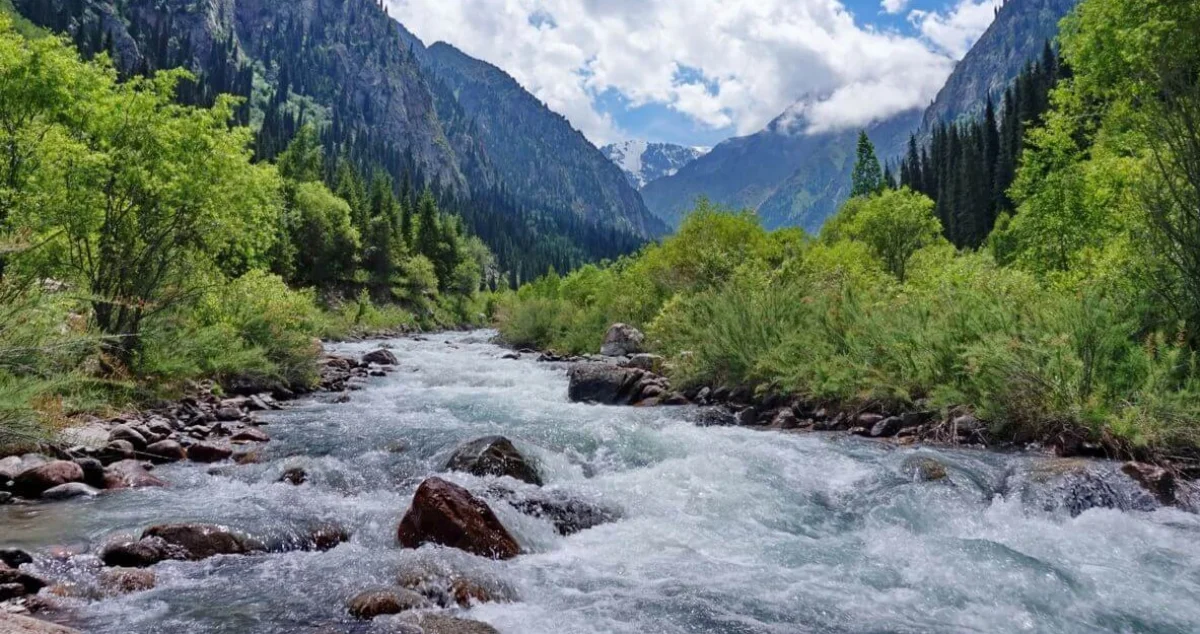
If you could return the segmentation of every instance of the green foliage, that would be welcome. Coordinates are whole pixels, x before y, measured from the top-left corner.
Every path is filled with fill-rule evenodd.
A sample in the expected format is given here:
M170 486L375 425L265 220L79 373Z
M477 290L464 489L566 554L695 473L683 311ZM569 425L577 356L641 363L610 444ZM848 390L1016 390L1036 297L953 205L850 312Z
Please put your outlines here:
M941 233L941 224L933 214L933 202L924 196L904 188L900 190L887 190L851 208L854 215L839 226L839 230L844 232L846 238L863 242L891 273L901 281L905 281L908 260L920 249L937 241Z

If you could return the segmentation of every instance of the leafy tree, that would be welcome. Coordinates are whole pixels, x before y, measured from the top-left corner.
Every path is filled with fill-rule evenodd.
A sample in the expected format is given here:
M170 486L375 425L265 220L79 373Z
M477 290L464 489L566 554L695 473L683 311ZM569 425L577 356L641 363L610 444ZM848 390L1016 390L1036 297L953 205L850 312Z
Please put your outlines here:
M296 256L296 281L303 285L324 287L352 280L356 269L360 243L359 233L352 224L350 205L327 189L324 184L317 182L300 183L294 194L293 241L298 246Z
M851 197L866 196L881 191L885 186L883 174L873 144L867 135L865 130L861 130L858 139L856 153L856 161L852 175L852 182Z
M933 202L923 195L904 188L899 190L888 190L862 203L845 227L846 237L865 243L886 268L902 282L906 279L907 265L913 254L922 248L936 242L941 232L941 225L933 214Z

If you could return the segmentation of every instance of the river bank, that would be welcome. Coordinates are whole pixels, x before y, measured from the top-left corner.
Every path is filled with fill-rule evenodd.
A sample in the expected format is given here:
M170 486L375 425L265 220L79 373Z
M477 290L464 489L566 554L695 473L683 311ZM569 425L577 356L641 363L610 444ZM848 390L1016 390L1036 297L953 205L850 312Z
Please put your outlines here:
M0 510L4 545L25 548L35 559L20 569L77 592L43 590L39 597L57 605L44 615L86 632L406 632L401 617L355 620L348 604L363 593L397 589L406 570L450 570L500 590L503 601L467 600L466 604L429 613L488 623L501 632L774 632L804 622L819 631L1048 631L1185 631L1200 622L1186 571L1200 560L1193 538L1197 517L1161 506L1111 463L1086 462L1083 480L1076 461L940 447L899 447L843 434L764 433L744 427L701 427L705 410L697 407L621 408L570 403L567 364L521 359L487 342L491 333L456 333L388 342L399 363L391 374L364 377L345 403L331 393L256 414L270 434L259 463L166 463L151 471L170 486ZM117 596L90 594L107 544L137 538L152 527L180 523L218 524L262 541L267 550L154 564L155 587ZM516 558L496 560L442 547L400 548L396 534L420 485L433 477L447 481L485 502L521 549ZM454 455L471 440L503 434L535 467L541 484L448 469ZM529 514L527 501L548 495L613 511L594 527L564 535L552 519ZM326 549L302 548L288 538L320 525L343 527L346 538ZM366 342L333 345L337 356L358 359L380 345ZM1086 503L1098 490L1115 497L1130 513ZM299 468L306 476L298 486L284 478Z

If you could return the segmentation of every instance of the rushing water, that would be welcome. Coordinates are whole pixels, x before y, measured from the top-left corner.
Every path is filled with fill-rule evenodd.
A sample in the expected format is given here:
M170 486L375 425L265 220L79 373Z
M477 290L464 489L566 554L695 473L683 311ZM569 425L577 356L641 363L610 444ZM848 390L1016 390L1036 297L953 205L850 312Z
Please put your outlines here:
M360 591L391 584L400 565L417 558L443 559L507 581L520 597L515 603L481 605L462 613L509 634L619 633L1200 632L1200 518L1177 510L1134 512L1093 509L1072 518L992 493L1021 458L981 452L906 449L850 438L695 426L690 408L632 409L568 403L564 367L500 359L503 350L486 343L487 332L392 342L402 365L397 373L372 380L345 405L311 400L267 417L271 435L264 464L218 467L183 464L158 469L170 488L104 495L94 500L0 510L0 544L42 549L52 545L97 547L107 539L165 521L213 521L262 535L331 520L353 529L353 540L325 553L301 552L159 564L156 589L119 598L72 604L70 623L89 633L220 633L368 632L345 615L345 600ZM549 488L621 510L621 520L563 538L545 523L494 500L492 506L529 553L508 562L488 561L444 549L401 550L394 531L419 481L440 470L457 444L487 434L504 434L537 460ZM950 482L917 483L904 475L903 462L916 453L936 457L949 466ZM290 467L306 468L310 482L298 487L276 481ZM490 482L462 474L442 475L480 493ZM375 345L355 343L338 349L359 355ZM44 558L40 570L68 576L79 571L59 572Z

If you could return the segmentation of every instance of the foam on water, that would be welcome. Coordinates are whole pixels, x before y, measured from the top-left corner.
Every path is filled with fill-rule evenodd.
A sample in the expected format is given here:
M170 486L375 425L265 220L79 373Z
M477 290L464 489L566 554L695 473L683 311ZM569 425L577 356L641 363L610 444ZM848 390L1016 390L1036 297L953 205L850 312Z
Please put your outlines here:
M176 465L159 469L171 488L105 495L93 500L0 511L0 535L11 545L96 544L165 521L215 521L263 535L322 521L337 521L354 530L352 541L326 553L293 553L160 564L156 589L112 600L77 603L73 622L91 633L369 631L345 617L344 600L360 591L390 583L401 564L430 556L509 581L521 601L477 606L465 614L513 634L661 633L1200 632L1200 519L1172 509L1149 513L1089 510L1076 517L1043 511L995 494L1013 466L1026 458L967 451L900 449L856 439L694 426L689 408L632 409L569 404L564 367L502 359L485 332L392 342L402 367L336 406L314 400L269 417L268 464L238 466ZM400 550L394 532L418 482L440 470L453 447L477 436L502 433L539 461L547 487L622 510L621 520L563 538L548 524L493 499L493 507L529 553L509 562L488 561L445 549ZM950 482L913 483L900 466L915 453L935 457L949 467ZM276 482L289 467L303 467L311 479L300 488ZM481 493L491 482L462 474L442 475ZM374 344L341 345L347 354L367 352Z

